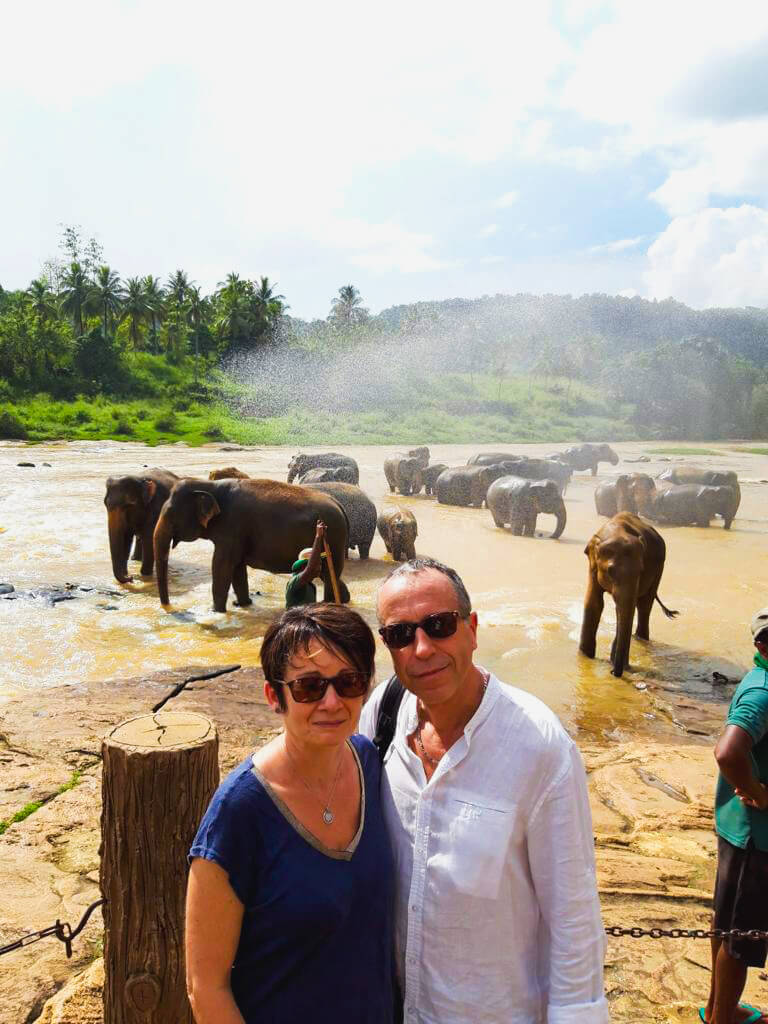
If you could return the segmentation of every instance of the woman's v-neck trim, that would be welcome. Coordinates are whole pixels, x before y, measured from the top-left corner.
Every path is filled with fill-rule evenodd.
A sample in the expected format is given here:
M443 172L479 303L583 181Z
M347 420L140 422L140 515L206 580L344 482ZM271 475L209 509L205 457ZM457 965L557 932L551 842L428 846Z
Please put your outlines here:
M320 853L333 859L350 861L361 839L365 823L366 801L365 780L361 762L357 751L352 743L347 741L357 766L360 784L361 797L359 826L351 842L345 850L336 850L328 847L300 822L282 799L274 790L261 771L252 763L251 770L263 786L265 791L281 814L296 832L307 842Z

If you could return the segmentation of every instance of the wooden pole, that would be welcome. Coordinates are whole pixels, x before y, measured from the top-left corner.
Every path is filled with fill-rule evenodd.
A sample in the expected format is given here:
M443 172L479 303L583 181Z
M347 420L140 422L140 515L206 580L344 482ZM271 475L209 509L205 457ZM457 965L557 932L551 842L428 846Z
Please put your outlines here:
M330 549L326 538L323 536L324 550L334 596L334 602L341 605L340 593L334 565Z
M184 946L184 909L188 851L205 810L219 782L217 732L210 720L192 712L165 711L133 717L114 728L103 741L102 828L100 883L104 904L105 945L104 1024L194 1024L186 993Z

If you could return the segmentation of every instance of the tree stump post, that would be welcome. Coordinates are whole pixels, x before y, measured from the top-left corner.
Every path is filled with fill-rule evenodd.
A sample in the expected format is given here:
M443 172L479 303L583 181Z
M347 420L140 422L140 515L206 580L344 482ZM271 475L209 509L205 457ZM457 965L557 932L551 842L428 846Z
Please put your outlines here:
M191 712L166 711L131 718L112 729L102 744L103 762L100 881L104 904L105 945L104 1024L194 1024L186 993L184 951L184 910L187 870L187 854L200 821L219 782L217 732L211 720Z

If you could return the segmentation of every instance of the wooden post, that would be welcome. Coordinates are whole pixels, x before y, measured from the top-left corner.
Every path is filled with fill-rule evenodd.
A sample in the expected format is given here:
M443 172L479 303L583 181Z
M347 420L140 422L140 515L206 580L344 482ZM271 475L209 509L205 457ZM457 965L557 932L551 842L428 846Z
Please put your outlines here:
M100 885L106 901L103 910L105 933L104 1024L194 1024L186 993L184 949L184 908L187 872L186 856L201 819L219 781L217 732L210 720L192 712L164 711L132 718L115 727L102 742L103 763Z
M334 603L341 604L340 592L332 556L327 540L324 537L324 549L326 557L327 566L334 595Z

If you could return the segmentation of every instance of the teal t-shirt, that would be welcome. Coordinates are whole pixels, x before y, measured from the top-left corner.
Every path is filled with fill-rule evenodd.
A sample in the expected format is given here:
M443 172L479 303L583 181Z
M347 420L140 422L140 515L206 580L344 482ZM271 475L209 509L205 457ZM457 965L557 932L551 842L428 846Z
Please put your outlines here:
M302 586L299 582L299 573L292 575L286 586L286 600L285 604L286 608L313 603L317 601L317 592L314 583L310 582Z
M733 695L727 718L727 724L739 726L749 734L754 743L750 755L755 776L763 783L768 783L768 662L757 652L754 657L755 667L743 679ZM720 774L718 778L715 803L715 824L717 833L733 845L745 849L751 839L757 849L768 852L768 812L745 806L735 794L731 784Z

